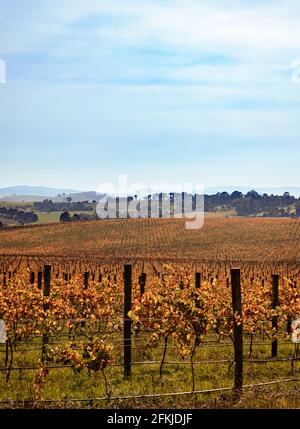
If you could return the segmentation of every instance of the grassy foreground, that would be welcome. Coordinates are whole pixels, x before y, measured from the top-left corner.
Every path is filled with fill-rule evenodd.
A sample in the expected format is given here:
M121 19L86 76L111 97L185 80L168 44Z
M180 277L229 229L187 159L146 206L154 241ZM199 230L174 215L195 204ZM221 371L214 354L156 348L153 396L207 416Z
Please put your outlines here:
M300 363L296 360L292 374L290 361L283 361L260 363L248 361L248 338L245 342L244 385L267 382L275 380L298 379L294 382L247 388L239 399L235 398L231 390L206 394L197 393L178 396L158 396L161 394L191 391L191 369L188 358L182 360L171 343L167 352L162 379L159 374L160 362L163 350L162 344L155 349L149 350L145 356L144 339L135 337L133 348L133 362L140 362L132 366L132 379L125 379L123 373L121 348L115 340L114 364L102 373L89 373L85 370L77 374L70 368L50 369L41 390L41 399L52 402L37 401L34 386L38 369L28 370L19 369L12 371L8 382L6 382L6 371L0 371L0 408L7 408L107 408L255 408L300 408ZM195 390L233 387L233 368L229 368L232 358L233 349L231 343L227 342L200 347L194 362L206 361L195 365ZM28 343L17 346L21 351L16 351L13 367L36 367L41 354L39 350L32 350L33 344ZM270 343L258 341L254 346L251 359L270 359ZM291 357L294 349L292 343L284 342L279 347L279 358ZM1 368L3 369L5 347L1 345ZM155 397L123 398L134 395L158 395ZM216 364L212 361L227 359L229 361Z

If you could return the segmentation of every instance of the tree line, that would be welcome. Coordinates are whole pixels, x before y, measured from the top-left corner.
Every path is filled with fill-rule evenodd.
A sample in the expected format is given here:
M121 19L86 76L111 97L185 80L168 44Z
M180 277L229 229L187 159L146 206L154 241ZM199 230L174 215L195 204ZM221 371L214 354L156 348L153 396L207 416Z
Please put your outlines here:
M42 201L33 203L33 209L36 211L54 212L57 211L64 211L68 210L73 211L93 211L93 207L90 207L92 206L88 204L88 201L76 202L72 202L72 198L71 197L67 197L65 202L54 202L50 199L46 199Z
M245 194L241 193L243 192L236 191L230 194L226 192L218 193L214 195L205 195L204 197L205 211L214 211L221 208L222 209L235 210L238 216L247 216L261 214L264 216L283 217L289 217L296 216L300 217L300 198L298 199L286 192L280 196L276 195L260 194L254 190L252 190Z
M14 208L0 207L0 215L6 218L15 220L22 224L34 223L38 220L38 216L32 211L27 211L19 210Z

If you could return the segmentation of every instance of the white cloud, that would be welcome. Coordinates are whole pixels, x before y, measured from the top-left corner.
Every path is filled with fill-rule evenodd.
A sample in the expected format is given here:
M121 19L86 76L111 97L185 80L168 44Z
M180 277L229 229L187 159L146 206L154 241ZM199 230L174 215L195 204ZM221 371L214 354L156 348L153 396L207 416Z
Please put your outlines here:
M272 51L289 50L298 50L300 41L299 22L300 14L299 3L293 0L268 2L218 1L175 0L162 2L134 0L84 0L46 0L41 3L31 0L22 6L7 3L8 6L3 8L0 20L1 46L2 52L13 52L33 50L48 44L51 38L70 34L70 25L92 16L104 17L99 22L99 29L90 35L97 35L109 42L121 45L139 46L156 43L178 49L192 49L200 52L204 51L221 50L222 52L238 54L243 57L260 53L267 55ZM120 20L117 26L110 26L110 19L116 17Z
M237 6L240 2L234 2L235 7L229 8L225 2L212 2L212 6L203 6L194 1L178 1L176 7L161 8L160 13L149 17L147 29L157 35L163 42L178 46L200 49L207 46L209 50L220 49L228 51L247 48L247 52L240 51L241 55L257 53L257 51L265 51L285 49L298 49L300 40L299 25L299 5L292 1L289 8L286 1L269 3L263 7L255 2L249 6L242 8Z
M163 80L167 83L179 85L185 83L204 85L208 82L222 93L230 86L232 93L262 92L262 85L287 84L292 75L291 62L300 56L300 34L299 30L300 6L296 0L252 1L241 0L231 1L212 0L208 1L184 0L157 1L151 0L45 0L41 2L29 0L21 5L3 1L0 19L0 53L3 58L11 54L23 54L20 71L24 62L32 79L85 80L100 83L139 82ZM44 56L43 60L30 63L30 55ZM215 62L208 59L211 55L216 57ZM151 50L157 51L151 56Z

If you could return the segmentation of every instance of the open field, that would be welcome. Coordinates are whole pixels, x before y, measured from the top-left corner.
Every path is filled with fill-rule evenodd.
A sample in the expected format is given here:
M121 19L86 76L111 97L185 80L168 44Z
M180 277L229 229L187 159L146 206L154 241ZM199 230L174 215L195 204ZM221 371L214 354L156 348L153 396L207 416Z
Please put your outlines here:
M58 223L60 218L61 212L48 212L50 213L44 212L37 212L38 219L37 223L39 224L54 223Z
M218 261L231 261L285 263L298 263L300 259L300 219L235 218L207 217L203 228L196 230L186 230L183 219L145 219L111 220L76 223L38 226L31 226L0 232L0 254L5 255L21 254L28 255L51 255L73 257L90 256L107 259L114 258L165 260Z
M48 212L38 212L40 211L36 212L36 213L38 217L38 220L36 224L40 224L59 223L60 221L60 217L62 213L62 211ZM72 216L75 214L80 214L79 212L73 211L69 211L70 216Z

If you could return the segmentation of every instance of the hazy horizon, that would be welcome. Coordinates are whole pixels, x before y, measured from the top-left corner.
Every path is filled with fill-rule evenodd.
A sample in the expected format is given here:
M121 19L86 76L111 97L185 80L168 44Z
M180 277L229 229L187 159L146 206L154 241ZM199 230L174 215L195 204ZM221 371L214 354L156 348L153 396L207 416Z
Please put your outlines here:
M35 197L43 196L50 198L65 193L65 195L96 192L98 194L97 190L91 189L77 189L59 188L42 186L34 186L24 185L4 187L0 186L0 199L16 196L30 196ZM300 197L300 187L264 187L252 188L249 186L213 186L211 187L204 188L204 193L210 194L214 194L218 192L226 192L231 193L235 191L239 191L245 194L249 191L254 190L261 194L266 193L270 195L274 193L281 196L284 192L288 192L296 198ZM143 189L136 189L129 193L129 195L133 195L136 193L142 194ZM168 193L166 189L161 191ZM143 193L147 196L147 190ZM168 192L172 192L171 187Z

